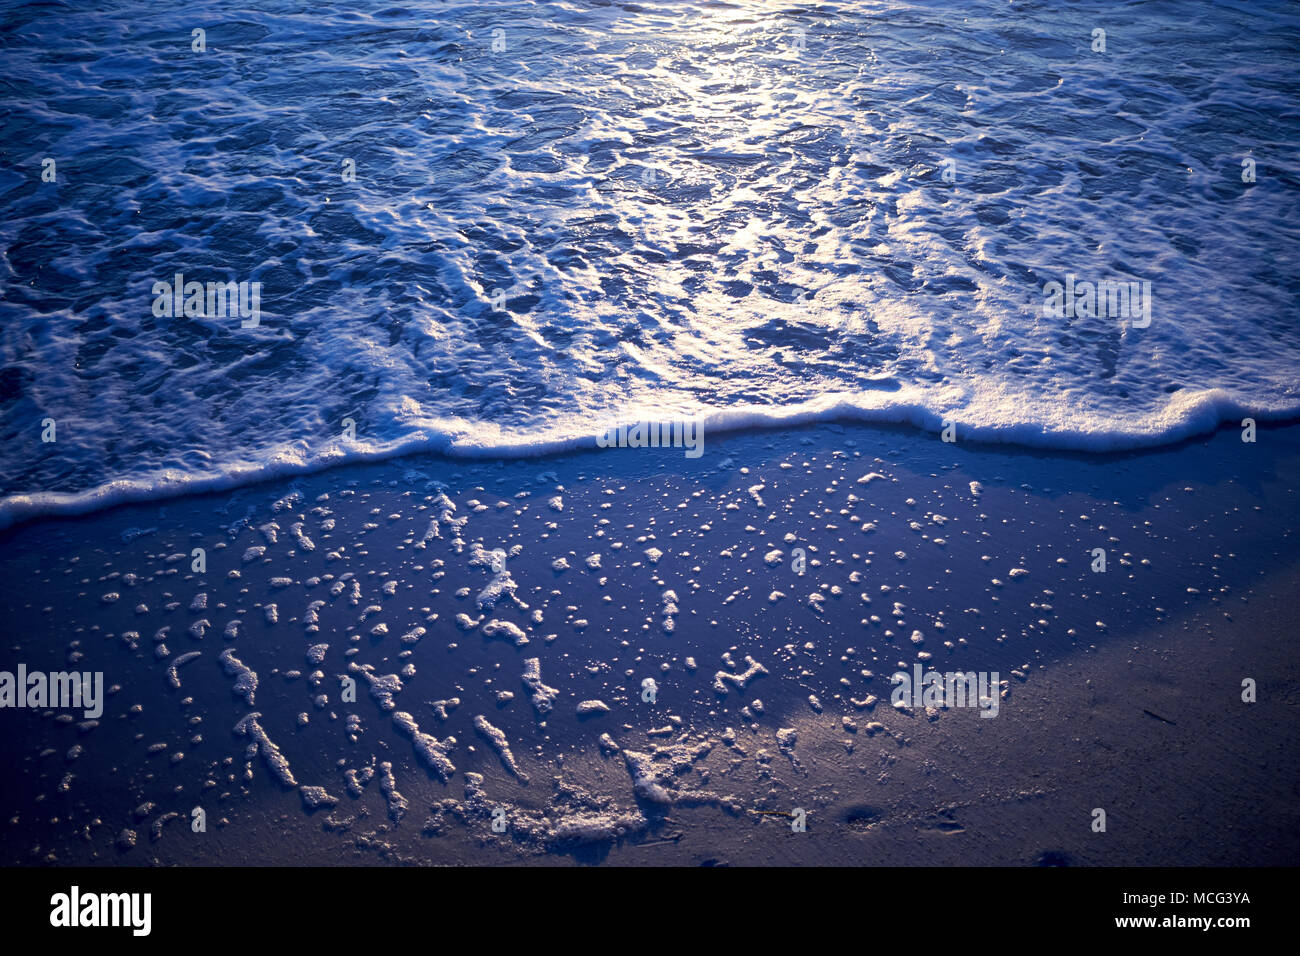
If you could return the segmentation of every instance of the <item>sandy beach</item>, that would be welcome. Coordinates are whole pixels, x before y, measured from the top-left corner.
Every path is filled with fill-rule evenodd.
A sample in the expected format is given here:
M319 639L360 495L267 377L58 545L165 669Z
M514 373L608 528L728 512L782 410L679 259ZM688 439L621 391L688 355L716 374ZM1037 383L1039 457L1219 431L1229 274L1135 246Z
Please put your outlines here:
M473 461L419 455L198 496L25 524L4 532L0 607L8 623L6 660L36 670L102 672L107 690L100 719L59 708L9 710L0 756L7 775L0 848L5 864L503 864L1276 865L1296 862L1300 762L1294 592L1300 573L1294 542L1300 427L1262 427L1254 444L1232 428L1171 448L1117 455L1044 454L988 444L946 443L910 429L832 424L707 436L707 454L689 459L680 448L613 448L531 460ZM997 695L984 706L894 706L892 674L921 669L996 676Z

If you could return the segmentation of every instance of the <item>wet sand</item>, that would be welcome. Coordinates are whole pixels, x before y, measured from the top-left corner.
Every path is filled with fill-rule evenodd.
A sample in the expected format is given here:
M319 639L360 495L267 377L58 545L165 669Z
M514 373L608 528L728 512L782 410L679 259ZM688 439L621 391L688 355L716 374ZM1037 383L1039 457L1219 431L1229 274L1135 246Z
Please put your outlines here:
M911 430L834 425L709 437L698 460L673 449L614 449L525 461L468 462L425 456L343 468L291 481L20 526L5 532L0 606L8 623L4 668L101 670L114 690L96 727L67 711L4 710L0 758L6 773L0 847L5 863L200 864L389 863L446 864L1295 864L1299 780L1294 593L1300 573L1294 542L1300 427L1264 428L1250 445L1233 429L1173 448L1126 455L1045 455L990 445L946 444ZM998 673L997 717L969 708L892 707L890 675L919 663L927 670ZM1241 702L1243 678L1257 681L1258 702ZM207 814L206 833L187 825L196 805ZM192 549L206 550L206 572L192 571ZM356 681L356 702L342 700L344 677ZM1094 548L1106 549L1107 570L1094 572ZM1093 832L1094 809L1106 810L1106 832ZM792 831L794 809L805 810L806 831Z

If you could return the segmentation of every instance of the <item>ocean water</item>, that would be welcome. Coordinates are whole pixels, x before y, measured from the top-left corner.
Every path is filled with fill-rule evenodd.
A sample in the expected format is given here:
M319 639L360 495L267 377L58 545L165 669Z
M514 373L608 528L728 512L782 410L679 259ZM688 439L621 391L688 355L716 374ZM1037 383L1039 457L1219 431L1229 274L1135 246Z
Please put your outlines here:
M5 3L0 21L0 281L0 523L422 449L465 455L527 455L590 444L616 422L701 416L707 429L845 417L912 424L933 433L953 421L959 438L1100 451L1171 442L1245 416L1280 418L1300 414L1299 248L1300 20L1295 4L749 2L365 3L345 9L292 4ZM188 281L261 283L257 326L230 315L156 316L154 286L181 272ZM1075 282L1131 282L1150 293L1142 315L1048 314L1045 286Z

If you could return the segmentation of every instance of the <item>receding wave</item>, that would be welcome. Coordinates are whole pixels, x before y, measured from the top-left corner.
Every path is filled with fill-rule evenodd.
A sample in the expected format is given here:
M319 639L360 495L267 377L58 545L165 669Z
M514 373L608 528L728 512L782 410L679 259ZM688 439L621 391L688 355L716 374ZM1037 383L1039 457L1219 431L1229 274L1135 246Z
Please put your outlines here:
M613 5L564 0L544 19L532 3L431 3L331 12L270 0L236 16L211 10L203 52L189 38L206 0L172 11L141 0L109 0L95 9L44 17L39 6L12 11L0 41L8 80L0 149L0 522L205 490L408 452L528 456L592 446L598 429L619 421L703 416L706 432L843 418L957 430L957 439L1098 452L1170 443L1244 417L1278 419L1300 412L1300 160L1295 51L1300 21L1293 4L1252 3L1249 17L1226 17L1221 6L1050 4L875 2Z

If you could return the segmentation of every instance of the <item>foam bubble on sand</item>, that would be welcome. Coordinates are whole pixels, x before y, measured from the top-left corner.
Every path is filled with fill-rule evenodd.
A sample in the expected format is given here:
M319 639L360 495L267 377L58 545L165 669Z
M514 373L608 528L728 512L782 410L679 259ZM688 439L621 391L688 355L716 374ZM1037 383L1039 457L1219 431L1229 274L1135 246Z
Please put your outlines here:
M418 541L414 543L414 549L423 550L427 548L428 542L436 538L440 538L439 524L436 517L429 518L429 524L422 538Z
M374 764L374 759L372 755L370 764L357 768L350 768L344 771L344 775L347 782L347 788L350 795L356 798L361 796L365 787L374 776L376 771Z
M500 804L490 801L483 786L484 776L476 772L465 772L464 800L457 808L465 817L476 816L487 818Z
M547 842L555 845L609 842L646 829L648 825L646 818L638 812L595 811L575 814L564 817L550 828L546 836Z
M381 709L385 711L391 711L395 709L394 695L403 689L403 685L398 674L376 675L374 671L374 666L369 664L360 665L355 662L350 662L347 669L349 673L358 674L368 682L371 695L378 703Z
M448 718L449 711L460 705L460 698L455 698L427 702L442 721L446 721Z
M744 690L748 683L758 676L769 674L768 670L750 656L746 655L745 660L748 666L745 670L739 673L730 673L720 670L715 673L713 687L716 692L725 696L728 692L728 683L734 685L738 691ZM731 664L729 652L723 657L724 663Z
M482 633L486 638L502 637L512 640L516 647L528 645L529 640L524 631L512 622L494 619L488 622L482 626Z
M309 812L323 807L332 807L338 804L338 798L331 795L322 787L316 786L302 786L299 791L304 808Z
M303 522L296 522L291 525L290 530L296 541L299 547L306 551L315 551L315 545L311 538L303 531Z
M233 693L243 696L249 707L254 706L254 697L258 684L258 675L234 656L234 648L227 648L221 652L218 659L222 662L226 675L236 677Z
M610 710L609 706L599 699L592 699L590 700L585 700L579 703L576 711L579 716L588 716L600 713L608 713Z
M326 654L330 645L328 643L314 644L308 648L306 656L308 663L315 664L321 664L325 659Z
M562 512L564 508L562 496L556 495L548 500L548 506L553 510L557 512Z
M677 602L678 598L676 593L672 588L664 591L662 598L664 619L662 625L664 632L671 634L675 629L675 624L674 617L678 612Z
M794 749L798 739L796 730L792 728L779 728L776 737L780 751L787 756L793 768L798 772L806 773L803 766L794 753Z
M261 714L257 712L251 712L236 724L233 732L238 736L248 736L254 741L249 750L260 752L272 775L287 787L298 787L292 773L288 761L280 750L269 738L259 722Z
M180 655L171 662L166 669L166 673L169 684L175 689L179 689L182 685L178 673L178 668L202 655L201 651L192 651Z
M886 476L877 472L872 472L860 477L857 481L858 484L866 485L877 479L886 479Z
M555 689L544 684L541 678L539 657L524 660L524 669L522 675L522 682L532 693L531 701L538 715L544 716L550 713L559 692Z
M152 823L150 833L151 841L156 841L161 839L165 825L173 820L180 818L181 814L176 811L170 811L163 814Z
M434 814L426 821L423 831L426 835L441 833L444 817L449 814L467 823L486 824L498 811L505 811L506 831L515 850L542 853L552 849L612 841L643 832L650 826L645 816L636 808L626 810L610 805L608 798L596 798L572 784L557 783L554 795L542 809L527 808L490 799L483 786L484 776L467 771L464 801L445 800L433 805Z
M494 569L493 577L486 587L477 595L476 602L480 611L485 612L493 610L502 596L508 596L522 610L527 610L529 606L516 596L517 584L502 560L500 552L488 552L476 541L472 546L470 564L488 567ZM515 557L522 552L521 546L516 545L510 552L510 557Z
M302 501L304 497L302 492L298 488L293 488L282 497L274 502L271 507L274 512L279 512L292 509L296 505Z
M498 755L505 769L526 785L529 781L529 776L520 769L510 748L506 736L503 731L488 722L484 716L476 715L474 719L474 725L477 731L487 740Z
M660 559L661 559L663 552L656 548L652 547L645 550L644 552L651 564L657 564Z
M399 824L408 807L408 802L397 790L391 762L383 762L379 764L380 790L387 800L389 816L394 822Z
M208 598L206 592L199 592L193 599L190 606L190 611L194 613L200 613L206 610Z
M448 751L457 744L456 738L450 736L441 742L431 735L421 732L414 718L408 713L399 711L393 714L393 722L396 727L411 737L417 754L444 783L455 773L455 768L447 755Z
M465 543L462 536L464 527L468 520L468 515L457 518L455 514L456 506L444 493L439 493L434 500L434 505L439 508L437 522L448 527L453 535L452 543L457 554L462 553Z
M249 563L258 559L264 555L267 550L265 546L251 546L244 551L242 558L243 563Z
M781 564L784 558L784 552L779 549L773 549L766 554L764 558L766 564L771 567Z
M660 782L653 763L653 759L649 754L628 750L623 751L627 770L632 778L634 791L637 797L653 803L668 805L673 802L673 796Z
M672 786L673 779L690 771L694 764L708 755L715 745L712 741L706 740L695 744L682 743L655 747L651 754L624 749L623 754L626 767L632 779L634 793L641 800L662 805L715 805L736 813L740 807L734 798L704 791Z
M570 565L565 557L562 556L555 559L551 562L552 569L558 573L561 573L569 569Z

